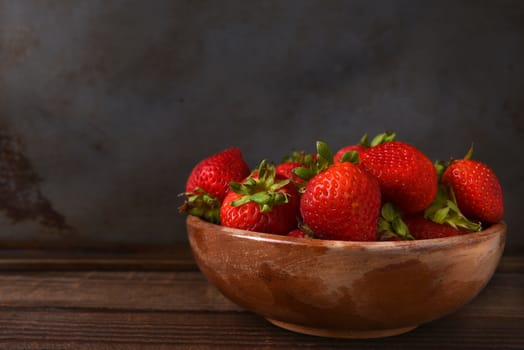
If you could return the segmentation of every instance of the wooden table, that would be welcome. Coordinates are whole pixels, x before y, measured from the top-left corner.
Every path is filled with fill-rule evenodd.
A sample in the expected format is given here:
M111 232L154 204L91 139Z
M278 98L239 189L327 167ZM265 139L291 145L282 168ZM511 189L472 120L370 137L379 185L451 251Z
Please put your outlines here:
M0 349L227 349L238 348L259 349L304 348L327 349L335 348L370 349L524 349L524 256L516 254L504 256L492 280L476 299L457 312L442 319L423 325L409 333L389 338L366 340L329 339L293 333L273 326L262 318L238 307L227 300L205 280L194 264L187 246L149 247L78 248L72 247L21 247L5 246L0 252Z

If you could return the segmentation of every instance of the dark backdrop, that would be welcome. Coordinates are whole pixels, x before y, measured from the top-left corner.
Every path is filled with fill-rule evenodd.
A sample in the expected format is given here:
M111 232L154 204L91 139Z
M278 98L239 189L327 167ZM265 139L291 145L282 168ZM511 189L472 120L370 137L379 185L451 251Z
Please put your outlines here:
M524 1L319 1L0 1L0 239L12 239L147 242L161 243L185 240L184 217L177 212L186 177L193 165L205 156L232 145L240 147L251 167L263 158L278 160L292 149L312 150L316 139L326 140L335 148L357 141L364 132L396 131L402 139L418 146L434 160L462 156L474 142L477 159L492 165L504 187L510 245L524 245L524 235L517 227L521 213L520 200L524 195L522 143L524 127Z

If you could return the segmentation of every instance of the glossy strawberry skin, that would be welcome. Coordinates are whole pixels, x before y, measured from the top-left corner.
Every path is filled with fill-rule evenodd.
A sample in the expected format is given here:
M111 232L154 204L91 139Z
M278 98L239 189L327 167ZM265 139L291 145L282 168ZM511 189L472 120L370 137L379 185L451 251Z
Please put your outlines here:
M360 166L346 162L340 162L332 165L324 171L316 175L309 181L301 198L300 209L304 223L320 238L338 240L373 241L377 239L377 224L380 213L381 197L378 182Z
M302 230L298 228L289 232L289 233L286 235L290 237L303 238L307 237L306 233Z
M293 173L293 169L303 166L303 164L299 162L284 162L277 165L276 166L276 174L281 177L286 178L298 183L304 183L305 181L297 176Z
M423 215L410 215L403 217L403 222L405 222L409 229L411 235L416 239L426 239L439 238L450 237L470 233L474 231L463 228L458 228L456 229L451 226L447 224L439 224L432 221L424 218Z
M437 174L434 166L431 160L418 149L406 143L399 141L391 141L370 148L365 151L360 153L361 163L364 168L378 179L384 201L390 201L405 214L411 214L420 212L427 208L435 198L437 192L438 184Z
M208 157L199 162L192 170L186 182L186 193L194 192L197 187L201 188L208 193L216 198L221 202L229 191L229 183L232 181L240 181L250 174L250 169L243 159L241 151L237 148L231 147Z
M442 183L447 186L451 186L455 195L458 207L466 217L472 220L478 220L487 224L493 224L502 220L504 215L503 195L501 186L499 181L493 170L483 163L469 159L462 159L454 161L447 167L442 176Z
M221 225L251 231L276 234L285 235L297 227L299 211L299 194L294 185L291 183L279 190L289 195L288 203L273 206L270 212L262 212L259 205L255 202L251 202L238 206L231 206L232 202L242 197L243 195L230 191L226 196L220 209L220 219Z

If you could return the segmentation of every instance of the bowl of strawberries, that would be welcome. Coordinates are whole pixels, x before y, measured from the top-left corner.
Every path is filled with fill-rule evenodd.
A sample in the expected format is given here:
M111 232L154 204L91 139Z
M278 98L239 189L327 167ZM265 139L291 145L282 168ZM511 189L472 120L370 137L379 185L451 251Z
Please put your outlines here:
M196 262L207 279L230 300L285 329L312 335L348 338L376 338L405 333L423 324L452 313L470 301L487 285L497 266L504 249L506 230L501 186L493 170L483 163L472 159L472 151L462 159L434 163L416 147L396 139L396 134L383 133L369 142L366 137L333 153L326 143L318 141L316 154L296 153L277 164L263 160L256 169L250 170L238 148L230 148L210 156L198 163L188 177L181 211L189 214L186 221L189 242Z

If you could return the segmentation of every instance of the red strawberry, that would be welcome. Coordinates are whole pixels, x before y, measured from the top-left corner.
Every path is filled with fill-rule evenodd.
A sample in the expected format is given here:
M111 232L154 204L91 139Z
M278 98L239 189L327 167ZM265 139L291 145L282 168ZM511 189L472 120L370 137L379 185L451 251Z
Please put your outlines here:
M448 237L460 235L473 232L475 232L461 227L455 228L447 224L439 224L427 219L423 215L417 214L413 215L410 215L403 217L403 220L408 227L411 235L416 239L427 239Z
M289 237L306 238L312 238L312 236L302 229L298 228L288 232L287 236Z
M340 162L345 154L349 152L357 152L360 156L360 153L365 151L367 148L364 146L360 144L354 144L356 145L352 145L346 146L338 150L334 156L334 162Z
M384 201L392 202L397 207L405 214L417 213L422 211L430 205L436 196L437 188L437 173L430 159L418 149L406 143L399 141L391 141L372 147L361 153L360 157L362 166L378 179Z
M287 236L292 237L303 238L307 237L306 233L301 229L298 228L291 231L287 234Z
M334 162L338 162L343 160L345 154L349 152L356 152L359 156L363 152L370 148L385 142L394 141L396 137L395 133L384 132L375 136L370 144L367 133L362 136L359 144L353 144L342 148L337 151L334 157Z
M306 238L315 238L315 236L311 229L302 223L299 223L298 227L294 229L287 234L287 236L293 237Z
M377 223L379 216L381 201L380 190L377 181L360 166L347 162L339 162L329 166L324 170L310 179L301 198L300 209L304 222L318 237L326 239L365 241L374 241L377 237Z
M293 171L296 168L303 166L303 164L299 162L285 162L278 164L276 167L276 174L279 176L290 179L294 182L298 183L302 183L305 181L296 175L295 175Z
M251 231L279 234L285 235L297 226L297 219L299 212L299 195L294 185L287 179L283 180L275 175L275 167L263 161L255 172L241 183L231 182L231 190L224 200L220 209L220 220L222 225Z
M193 192L196 188L200 188L221 201L223 200L229 190L229 182L234 181L239 181L246 177L250 173L250 169L243 159L241 152L238 148L232 147L210 156L199 162L192 170L186 182L186 192Z
M229 183L232 181L239 181L245 178L250 173L250 169L243 159L241 152L238 148L229 148L218 153L212 155L199 162L192 170L186 182L185 203L179 208L182 212L201 217L209 221L219 223L219 209L223 199L229 191Z
M277 175L282 176L289 179L296 184L300 186L304 184L305 180L299 177L294 173L294 169L301 167L310 168L316 162L317 158L317 154L309 154L302 152L294 151L291 155L284 157L281 163L276 166L276 171Z
M483 163L470 159L472 151L470 151L466 157L467 158L454 161L447 167L442 175L442 183L452 189L456 198L457 205L465 216L473 220L478 220L487 224L493 224L501 221L504 215L503 197L501 185L493 170Z

